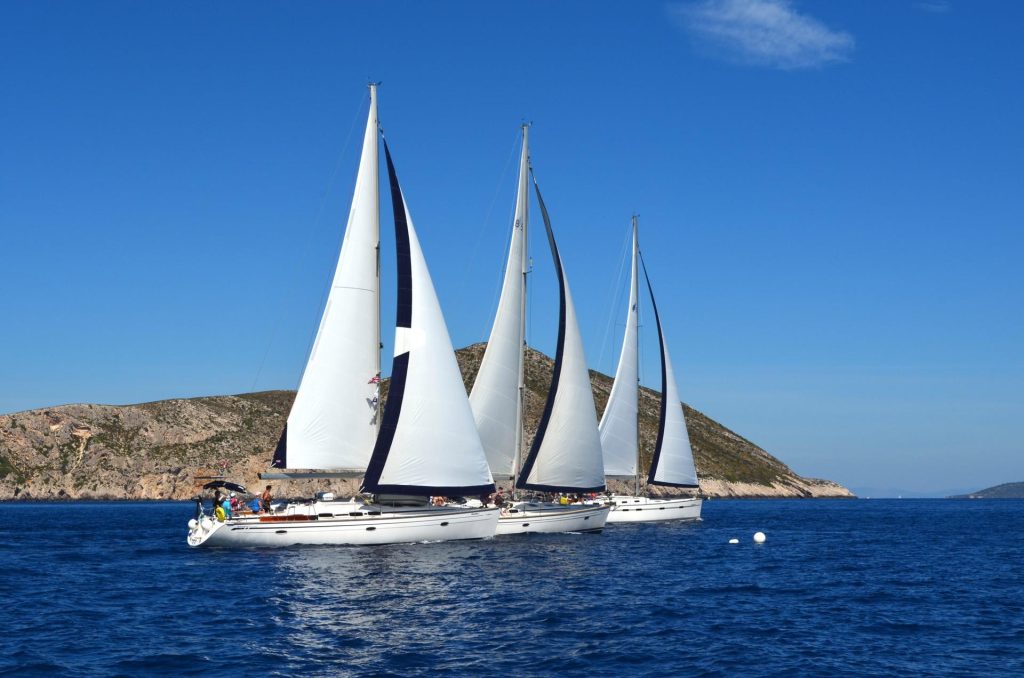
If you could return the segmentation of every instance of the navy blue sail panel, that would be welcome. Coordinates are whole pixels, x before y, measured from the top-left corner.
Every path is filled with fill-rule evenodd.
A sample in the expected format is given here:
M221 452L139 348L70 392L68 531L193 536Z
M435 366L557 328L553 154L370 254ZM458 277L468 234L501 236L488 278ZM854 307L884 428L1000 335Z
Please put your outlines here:
M278 468L283 469L287 468L287 422L286 422L274 453L271 465L272 468Z
M411 352L406 352L393 358L390 386L378 435L362 484L362 491L380 494L385 493L429 496L434 495L461 495L472 496L494 491L494 484L464 487L404 485L381 484L380 480L398 428L406 388ZM384 145L394 217L398 281L397 294L396 328L412 328L413 291L409 227L406 215L406 207L388 145L385 140Z
M667 370L666 351L662 327L650 280L641 253L640 260L655 317L658 333L661 364L661 399L659 415L659 425L656 443L650 466L647 480L648 484L686 488L698 488L700 485L692 484L659 482L655 480L655 475L660 459L664 438L667 408L668 404L665 395L667 387ZM681 407L681 402L673 405Z
M536 179L531 168L531 175L535 189L559 283L559 325L555 361L552 379L544 410L530 450L523 464L515 484L516 488L548 492L594 492L603 490L605 486L587 487L575 487L540 485L527 482L536 460L550 420L558 388L562 365L564 349L566 324L566 291L564 274L549 216Z
M395 435L400 417L408 370L409 354L405 353L393 358L390 386L379 431L361 489L366 492L383 492L378 483ZM409 235L404 200L386 140L384 146L390 185L395 230L398 286L397 293L396 327L411 328L412 312L412 279Z

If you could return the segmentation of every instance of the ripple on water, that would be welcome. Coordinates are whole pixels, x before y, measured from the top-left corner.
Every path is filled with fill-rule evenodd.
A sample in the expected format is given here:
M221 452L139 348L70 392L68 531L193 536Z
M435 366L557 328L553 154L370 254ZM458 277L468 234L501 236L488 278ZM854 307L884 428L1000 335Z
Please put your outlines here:
M1024 673L1019 649L1024 643L1024 545L998 537L1020 529L1024 502L903 501L708 501L703 523L611 526L600 535L540 535L475 542L358 547L192 551L184 547L184 525L192 513L190 504L1 505L0 582L5 608L0 620L0 675L211 675L221 673L329 676L357 674L414 676L439 673L534 675L759 675ZM769 534L764 546L749 543L756 529Z

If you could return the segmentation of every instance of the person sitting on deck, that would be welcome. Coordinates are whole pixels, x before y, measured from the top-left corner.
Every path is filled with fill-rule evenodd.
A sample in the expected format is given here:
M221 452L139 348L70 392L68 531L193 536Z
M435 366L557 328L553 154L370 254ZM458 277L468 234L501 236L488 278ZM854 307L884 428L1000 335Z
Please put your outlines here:
M447 500L444 496L435 496L431 499L434 506L444 506Z
M560 494L558 502L561 505L568 505L568 497L563 493L564 494Z

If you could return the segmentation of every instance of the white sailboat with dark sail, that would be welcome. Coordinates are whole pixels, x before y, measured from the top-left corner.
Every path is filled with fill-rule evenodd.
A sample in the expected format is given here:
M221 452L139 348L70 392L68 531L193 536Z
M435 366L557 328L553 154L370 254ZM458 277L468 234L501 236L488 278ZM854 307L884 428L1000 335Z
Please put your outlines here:
M397 254L397 311L391 385L382 418L379 414L380 349L379 182L376 86L371 85L369 113L349 219L326 307L292 408L274 455L273 467L281 471L263 477L293 478L363 476L362 492L377 495L380 501L334 501L327 497L287 505L271 514L241 514L219 522L204 514L189 522L189 546L280 546L298 544L375 544L493 537L498 519L498 509L429 506L425 498L432 495L476 496L495 489L434 287L385 140L384 144L394 214ZM385 494L424 498L405 505L383 501Z
M656 498L640 494L638 341L639 331L638 269L643 268L658 331L662 383L658 433L646 481L648 485L656 485L688 490L699 490L698 480L678 389L652 287L638 245L637 220L634 216L632 224L632 259L629 303L623 344L613 386L599 426L606 475L613 478L634 480L634 495L611 494L597 501L612 508L607 522L640 522L700 519L702 500L698 497Z
M608 507L517 499L522 491L549 493L586 493L604 490L603 469L595 406L573 302L547 212L535 178L534 184L558 278L560 299L559 326L554 374L540 424L529 449L525 456L523 417L525 388L524 373L527 255L529 154L528 147L528 126L524 125L514 222L500 300L489 340L469 399L492 473L500 480L512 480L517 491L503 509L497 527L497 535L543 532L586 532L602 530L609 512Z

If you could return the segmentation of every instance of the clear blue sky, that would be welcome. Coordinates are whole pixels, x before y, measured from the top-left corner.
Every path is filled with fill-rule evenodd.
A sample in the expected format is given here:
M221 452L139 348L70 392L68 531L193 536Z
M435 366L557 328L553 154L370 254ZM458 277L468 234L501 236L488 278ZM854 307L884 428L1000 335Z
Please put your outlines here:
M641 242L657 292L685 400L778 456L803 474L832 478L863 492L944 492L1024 479L1023 265L1024 50L1024 3L911 0L830 3L771 0L715 0L696 2L345 3L337 2L7 2L0 5L0 241L0 412L73 402L118 403L296 387L347 216L369 79L381 80L380 113L456 346L485 340L496 300L511 208L518 124L532 120L532 155L568 269L592 367L613 372L621 328L619 267L632 213L641 215ZM535 236L530 341L549 353L554 340L554 284L543 240ZM648 330L644 379L655 387L658 377Z

